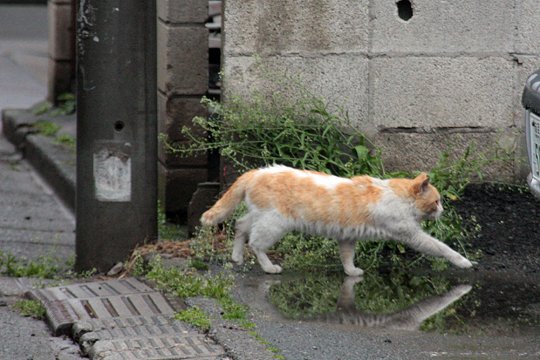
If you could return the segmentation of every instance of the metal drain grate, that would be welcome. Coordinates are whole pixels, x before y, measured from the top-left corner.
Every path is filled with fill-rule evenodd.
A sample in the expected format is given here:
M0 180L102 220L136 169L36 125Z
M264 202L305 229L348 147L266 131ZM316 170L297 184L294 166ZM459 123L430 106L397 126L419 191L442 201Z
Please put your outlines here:
M103 297L84 299L69 299L64 301L70 304L79 317L79 319L87 319L92 318L99 319L103 319L119 317L145 316L173 314L176 310L162 294L157 291L152 293L136 294Z
M137 327L156 326L158 327L171 325L173 323L178 323L172 317L171 315L157 315L153 316L141 316L120 318L100 319L91 319L84 321L80 321L74 324L73 330L73 334L76 339L89 332L99 332L103 330L121 329L126 328Z
M125 278L127 279L93 282L69 285L42 289L32 290L32 296L42 301L49 301L71 299L79 299L120 295L150 292L156 291L145 284L134 278Z
M179 336L140 338L133 338L113 340L103 340L96 343L91 349L89 353L91 358L106 358L106 355L114 353L120 355L124 359L209 359L217 359L224 356L224 351L220 346L210 341L202 335L195 335L191 336Z
M47 317L55 334L70 334L80 343L81 349L93 359L143 359L164 360L187 359L228 359L223 348L203 335L173 319L173 315L186 306L178 299L156 291L134 278L120 280L102 281L49 288L29 291L29 295L41 301L46 309Z

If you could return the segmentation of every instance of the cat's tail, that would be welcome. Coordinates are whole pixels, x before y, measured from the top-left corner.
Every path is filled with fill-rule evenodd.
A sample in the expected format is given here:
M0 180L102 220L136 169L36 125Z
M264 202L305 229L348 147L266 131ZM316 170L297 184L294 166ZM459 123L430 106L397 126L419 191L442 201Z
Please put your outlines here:
M242 175L236 180L219 200L210 209L203 213L200 220L202 225L216 225L222 222L230 216L241 201L243 201L245 196L247 186L250 180L253 176L253 170Z

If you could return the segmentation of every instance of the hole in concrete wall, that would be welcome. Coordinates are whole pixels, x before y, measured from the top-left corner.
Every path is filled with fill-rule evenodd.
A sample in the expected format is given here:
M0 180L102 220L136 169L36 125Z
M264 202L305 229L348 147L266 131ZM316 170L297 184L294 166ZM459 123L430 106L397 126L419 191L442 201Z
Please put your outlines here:
M401 0L396 3L398 11L398 15L402 20L407 21L412 18L413 14L413 9L411 1L407 0Z
M123 121L118 121L114 123L114 129L119 132L122 131L125 125Z

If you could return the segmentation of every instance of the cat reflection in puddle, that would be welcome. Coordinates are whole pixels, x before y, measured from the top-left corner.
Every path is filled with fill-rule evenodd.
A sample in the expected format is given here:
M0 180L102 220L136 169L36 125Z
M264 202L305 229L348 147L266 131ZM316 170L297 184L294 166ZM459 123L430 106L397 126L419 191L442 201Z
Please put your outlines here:
M346 277L341 287L337 305L337 310L335 312L323 314L311 320L322 321L333 324L353 325L360 327L386 328L404 330L418 330L422 322L427 319L443 310L469 292L473 287L469 285L458 285L454 287L449 291L441 295L430 297L420 301L404 309L388 314L374 314L366 313L357 309L355 303L354 285L362 281L363 277Z

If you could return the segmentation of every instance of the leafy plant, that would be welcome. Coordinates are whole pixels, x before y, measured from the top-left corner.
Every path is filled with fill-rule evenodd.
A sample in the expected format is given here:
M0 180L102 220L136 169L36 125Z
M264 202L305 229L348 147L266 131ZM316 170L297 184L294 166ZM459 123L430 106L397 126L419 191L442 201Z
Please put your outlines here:
M72 93L63 93L57 96L56 102L56 106L53 106L53 104L47 101L40 102L33 106L30 110L34 115L44 115L46 114L52 116L66 115L73 114L76 110L76 96Z
M56 144L65 146L73 150L75 150L76 144L76 140L72 135L66 134L61 134L56 137L55 142Z
M54 137L58 132L61 128L59 125L53 122L44 120L37 120L33 125L37 130L37 131L45 136L52 137Z
M211 326L211 322L207 315L198 307L191 307L187 309L182 311L181 311L174 316L178 320L183 321L196 327L200 329L201 331L206 332L210 330Z
M9 253L0 252L0 273L8 276L17 277L27 277L50 278L56 277L60 271L60 262L55 258L48 256L41 256L34 260L30 260L20 259Z
M13 308L17 310L22 316L29 317L29 316L38 319L44 319L46 314L46 310L40 302L36 300L19 300L13 304Z
M61 93L57 98L57 108L52 111L51 115L55 116L60 115L68 115L74 113L76 109L76 96L72 93Z
M247 315L247 307L235 301L230 294L234 278L221 274L216 275L206 274L201 274L187 270L181 270L177 268L165 268L162 263L160 258L156 256L148 265L145 272L141 266L138 266L139 275L144 271L144 277L155 282L158 287L172 293L181 298L203 296L216 299L222 307L224 319L239 321L240 325L248 328L252 326L246 319ZM194 312L181 315L187 317L194 316L195 320L201 318L198 314L198 310L194 310Z
M285 94L275 93L268 97L258 94L247 100L237 96L231 96L226 105L204 97L202 101L213 114L208 118L196 117L193 121L197 131L185 126L181 132L189 139L190 143L172 144L166 137L160 136L169 151L183 155L191 155L212 150L217 150L241 171L256 167L277 163L342 176L351 176L359 174L369 174L380 175L384 173L381 160L378 152L361 132L354 129L351 125L346 112L331 112L326 102L304 90L299 100L292 102ZM200 137L201 131L209 137Z

